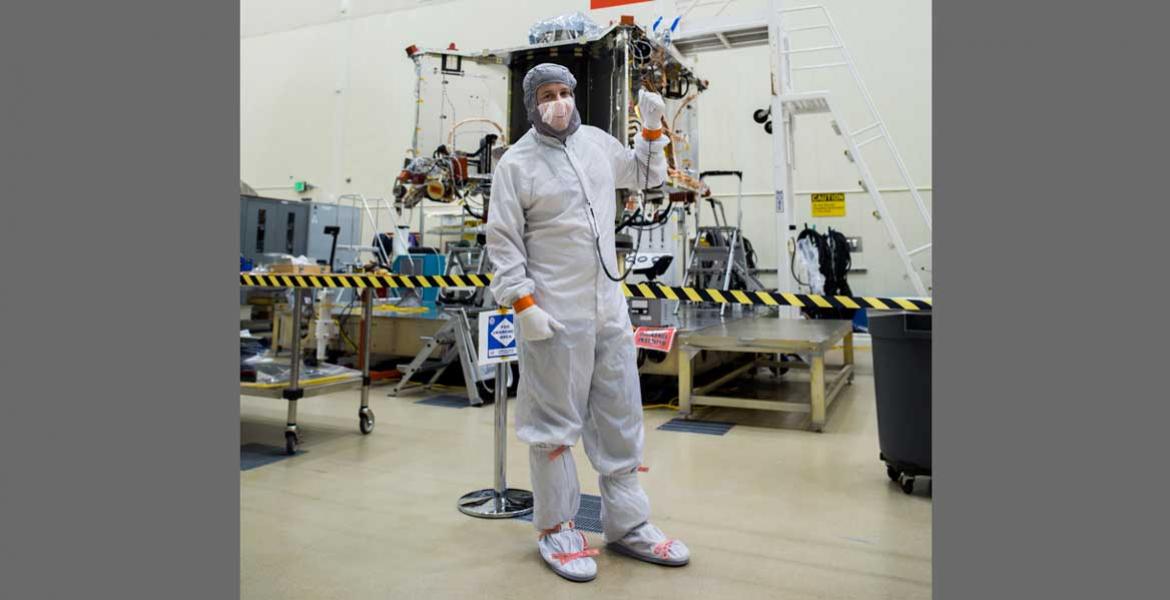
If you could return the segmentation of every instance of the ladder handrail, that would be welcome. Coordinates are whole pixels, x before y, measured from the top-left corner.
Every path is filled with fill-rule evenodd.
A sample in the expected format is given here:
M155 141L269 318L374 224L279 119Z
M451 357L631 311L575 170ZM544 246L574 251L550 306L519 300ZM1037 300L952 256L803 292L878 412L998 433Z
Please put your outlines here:
M881 132L887 141L886 145L892 153L899 171L907 185L927 228L928 233L932 235L932 217L923 200L918 192L901 155L893 141L892 137L889 133L866 84L857 69L852 56L848 49L838 35L835 22L827 9L820 7L830 27L830 31L834 41L841 46L840 50L856 83L860 90L867 106L879 124Z
M355 200L360 201L375 236L376 250L380 251L384 264L390 266L390 254L387 252L378 230L378 226L364 194L353 193L355 194L344 194L337 197L338 202L344 199ZM396 222L391 214L391 222ZM395 229L396 234L398 229Z
M926 289L911 260L903 240L878 190L877 185L864 160L858 159L855 163L863 178L863 187L870 196L876 207L889 236L913 286L917 295L926 296ZM860 149L851 137L842 136L845 140L849 151L856 157L860 157ZM830 109L834 118L840 125L843 130L848 130L847 125L841 116L836 113L830 100Z
M792 50L788 49L781 50L781 55L790 55L798 53L831 50L839 50L844 58L844 63L826 63L806 66L788 67L792 70L809 70L844 66L848 68L861 94L867 109L874 118L886 142L886 147L890 150L900 175L906 184L927 229L928 233L932 234L932 215L918 191L901 155L893 141L868 88L857 69L853 58L846 45L840 37L835 22L827 8L822 5L809 5L779 10L782 14L814 10L818 10L824 17L827 22L825 26L809 26L783 30L787 33L816 29L827 28L832 36L833 45Z
M819 9L823 11L824 7L821 5L807 5L803 6L782 9L778 12L787 13L800 12L802 11Z

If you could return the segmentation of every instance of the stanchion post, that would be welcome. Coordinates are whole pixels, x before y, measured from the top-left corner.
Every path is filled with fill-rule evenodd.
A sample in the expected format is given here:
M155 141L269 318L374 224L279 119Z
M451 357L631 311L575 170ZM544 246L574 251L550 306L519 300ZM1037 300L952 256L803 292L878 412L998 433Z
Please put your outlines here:
M494 457L495 469L495 485L497 510L503 510L503 499L507 492L506 483L506 458L507 414L507 388L506 383L508 364L499 362L496 366L495 389L495 433L494 437L495 449Z
M510 369L509 362L497 363L494 384L495 410L494 431L494 487L471 492L461 497L457 505L459 510L467 515L480 518L512 518L530 513L533 509L533 492L521 489L507 488L506 477L507 409L507 392ZM488 312L484 312L478 317L486 320Z

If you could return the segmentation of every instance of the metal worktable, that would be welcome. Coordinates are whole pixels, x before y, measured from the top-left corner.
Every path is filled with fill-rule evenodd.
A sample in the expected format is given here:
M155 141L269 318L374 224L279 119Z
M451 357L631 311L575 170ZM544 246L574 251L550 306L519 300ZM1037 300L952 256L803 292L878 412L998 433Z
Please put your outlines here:
M690 417L695 406L716 406L792 412L810 413L812 429L819 432L823 430L827 408L845 385L853 380L853 347L852 322L845 320L810 320L779 318L771 316L756 316L749 318L725 321L695 330L680 332L677 342L684 358L679 362L679 397L680 413ZM806 368L810 371L808 396L766 399L734 397L709 394L728 382L761 366L790 369ZM711 382L697 388L693 387L692 359L703 350L728 353L751 353L757 356ZM844 364L839 368L827 369L824 360L825 353L840 342L844 348ZM810 356L809 362L779 362L775 359L781 354L797 354Z
M293 288L291 352L290 359L290 379L286 386L275 388L258 388L241 384L240 395L284 398L288 403L285 433L286 449L287 454L295 454L299 438L296 421L298 401L304 398L361 386L360 405L358 413L359 429L363 435L370 433L375 428L375 416L368 403L370 383L370 356L373 292L369 287L361 291L362 311L362 334L360 338L361 375L317 384L301 383L302 347L300 331L304 296L312 292L301 288Z
M683 333L700 330L714 325L776 313L773 308L762 306L734 306L721 317L719 309L692 304L685 304L678 308L677 315L673 309L665 310L662 322L657 326L677 328L677 332L674 346L665 357L655 353L646 353L654 357L640 361L639 375L661 375L676 377L680 374L680 356L682 356L679 338ZM727 363L731 357L715 353L705 353L700 357L692 357L691 366L693 375L698 375Z

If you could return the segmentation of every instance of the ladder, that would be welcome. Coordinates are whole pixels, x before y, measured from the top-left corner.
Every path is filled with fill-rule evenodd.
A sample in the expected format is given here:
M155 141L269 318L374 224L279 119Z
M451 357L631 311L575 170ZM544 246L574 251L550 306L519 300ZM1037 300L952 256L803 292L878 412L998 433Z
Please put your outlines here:
M458 361L463 373L470 406L478 406L484 404L476 384L483 379L477 365L477 348L474 338L473 318L469 318L466 309L460 308L447 311L449 316L446 323L432 336L423 337L424 345L410 362L397 366L403 375L392 389L388 396L398 396L410 386L428 389L436 383L450 365ZM428 372L432 375L425 384L409 385L414 377ZM430 358L439 347L444 349L441 357L437 359Z
M349 249L372 252L377 259L386 265L392 264L393 251L385 246L381 239L380 219L373 211L380 209L386 211L390 219L391 231L399 233L399 226L395 217L395 209L383 198L374 198L380 205L371 209L371 202L362 194L355 193L338 196L337 202L340 206L342 201L350 201L350 206L355 206L359 201L375 239L374 246L360 245L361 227L358 228L358 237L359 243Z
M698 227L698 233L693 243L690 260L686 270L686 287L709 289L730 290L732 274L754 279L747 271L744 259L745 254L739 230L734 227L712 226Z
M792 130L795 117L828 112L834 130L845 143L845 156L859 172L859 185L869 198L905 271L905 275L918 295L930 295L920 273L930 271L927 251L932 248L932 215L912 178L829 11L821 5L786 6L785 0L768 0L764 10L741 15L723 14L733 0L710 1L702 0L659 0L660 11L683 16L682 26L672 43L680 53L686 54L767 44L771 47L771 68L773 100L769 111L780 126L774 128L773 171L776 188L779 291L794 291L794 283L783 267L787 263L786 244L794 244L792 209ZM910 249L889 210L866 160L880 150L886 151L892 160L903 188L908 190L926 234L925 243ZM793 85L793 73L824 71L847 68L854 88L850 96L858 96L864 104L864 125L854 130L847 126L834 99L844 99L846 90L820 91L797 91ZM828 40L795 48L791 41L795 33L801 38L819 35ZM714 15L690 15L698 7L718 7Z
M397 365L403 376L392 389L389 396L399 396L408 386L428 389L434 385L449 367L458 362L463 373L469 404L476 407L484 403L480 386L485 382L485 375L478 367L477 339L478 313L495 308L494 299L487 293L485 288L447 288L445 296L441 296L442 302L449 305L442 308L448 317L447 322L432 336L422 338L424 345L409 363ZM486 248L476 246L452 250L452 261L448 265L447 274L486 274L492 269ZM427 373L432 374L425 384L410 384L416 375L422 375ZM443 351L440 359L431 358L440 347ZM462 292L468 295L456 295L452 292Z
M929 295L920 273L929 269L914 264L914 257L932 248L931 240L913 249L908 249L867 164L864 153L867 148L883 148L893 159L901 185L909 192L928 236L932 235L932 216L911 177L903 159L895 144L849 51L842 40L830 13L825 7L818 5L783 8L774 3L778 27L782 33L779 53L783 84L779 98L786 126L792 128L791 119L801 115L824 113L831 114L833 131L841 137L846 146L845 157L857 168L860 179L857 183L870 198L913 287L919 295ZM868 123L856 129L850 129L833 102L833 96L828 91L794 92L792 86L792 72L797 71L813 71L846 68L863 102ZM827 32L829 44L792 48L789 41L794 32ZM799 55L832 56L827 62L793 65L792 58ZM789 26L788 19L797 14L810 17L812 22L799 26Z
M924 296L929 295L912 257L931 248L930 242L909 251L861 153L862 147L883 138L891 149L893 145L887 134L879 133L858 141L861 136L875 127L885 129L880 120L858 130L850 132L843 118L833 107L830 92L824 91L794 94L785 94L780 97L787 118L810 114L827 113L832 117L831 127L843 139L846 146L845 157L856 166L860 177L858 184L870 198L892 244L917 294ZM931 217L909 177L906 173L902 181L916 199L927 231L931 232Z
M491 270L490 264L487 260L487 252L483 246L475 245L463 247L453 247L449 250L445 273L446 276L476 274L488 274ZM485 288L467 288L451 287L440 290L440 298L444 304L483 305Z
M742 233L743 196L742 191L743 176L741 171L705 171L700 174L700 180L714 176L733 176L738 178L737 205L738 211L736 227L729 225L722 202L714 197L706 199L711 205L715 226L700 226L700 212L696 204L696 234L684 273L684 285L688 287L717 289L726 291L732 288L733 276L737 277L736 287L752 291L766 289L748 267L747 256ZM728 305L724 304L720 308L721 315Z

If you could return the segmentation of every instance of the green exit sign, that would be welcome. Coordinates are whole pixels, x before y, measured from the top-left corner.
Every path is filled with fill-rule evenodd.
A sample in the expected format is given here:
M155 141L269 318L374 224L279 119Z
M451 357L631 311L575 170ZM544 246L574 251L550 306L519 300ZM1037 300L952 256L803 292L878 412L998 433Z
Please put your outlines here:
M303 193L312 187L307 181L295 181L294 184L294 188L297 193Z

